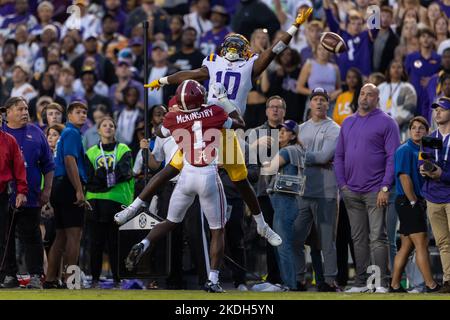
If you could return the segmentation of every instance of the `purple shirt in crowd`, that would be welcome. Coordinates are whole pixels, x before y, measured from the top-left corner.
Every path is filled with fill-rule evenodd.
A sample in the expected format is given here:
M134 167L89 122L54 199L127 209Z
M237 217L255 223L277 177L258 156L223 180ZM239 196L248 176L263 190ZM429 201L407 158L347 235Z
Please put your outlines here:
M350 191L362 193L373 192L377 192L384 186L391 187L394 181L394 158L395 152L400 144L400 137L398 125L393 119L381 110L377 108L364 117L357 112L353 115L345 119L342 125L335 154L334 163L335 172L339 189L346 185Z
M226 27L224 27L221 31L217 33L213 33L213 31L211 30L203 34L200 39L200 50L204 56L208 56L212 53L218 53L217 51L220 47L225 37L229 32L230 34L230 29Z
M449 18L450 20L450 6L444 4L442 0L438 0L438 2L442 11L446 14L447 18Z
M24 128L13 129L5 126L5 131L13 136L16 140L21 150L25 160L26 174L27 182L29 190L27 196L27 202L26 207L40 207L39 200L41 192L41 176L55 170L55 165L52 152L48 144L46 137L40 128L33 124L27 124Z

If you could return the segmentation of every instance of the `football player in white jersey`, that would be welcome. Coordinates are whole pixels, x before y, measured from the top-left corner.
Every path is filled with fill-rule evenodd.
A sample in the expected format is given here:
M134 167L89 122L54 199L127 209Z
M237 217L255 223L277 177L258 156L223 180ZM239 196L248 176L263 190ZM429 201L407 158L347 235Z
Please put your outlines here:
M206 58L201 68L193 70L181 71L169 76L154 80L145 87L158 90L164 85L177 85L188 79L192 79L200 82L210 79L208 103L214 103L217 98L217 105L223 105L226 100L237 107L242 115L245 111L247 94L256 80L276 56L284 50L301 24L305 23L312 12L312 7L301 11L293 24L280 38L278 42L262 52L260 56L251 54L248 40L243 35L235 34L227 36L223 42L220 56L213 54ZM247 171L237 139L234 136L234 140L223 139L225 143L221 150L232 150L237 159L235 163L224 163L223 167L238 190L253 216L257 225L257 232L273 246L277 246L282 243L282 239L269 226L265 221L255 193L247 178ZM145 203L149 201L163 184L180 173L183 165L181 152L177 152L170 164L153 177L138 197L131 205L115 215L114 219L118 224L122 224L134 217ZM222 83L227 92L222 96L215 97L211 88L216 83ZM234 110L227 110L226 103L224 109L229 113Z

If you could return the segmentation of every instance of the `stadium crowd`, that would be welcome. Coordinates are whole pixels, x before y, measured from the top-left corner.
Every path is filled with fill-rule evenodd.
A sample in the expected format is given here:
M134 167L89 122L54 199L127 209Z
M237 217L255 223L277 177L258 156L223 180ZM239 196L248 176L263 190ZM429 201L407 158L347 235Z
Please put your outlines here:
M297 195L273 191L273 178L260 174L264 163L247 163L248 177L254 188L266 223L284 239L280 246L272 246L256 237L256 226L239 192L223 169L219 170L229 207L225 235L226 267L235 288L244 291L256 272L266 280L253 289L265 291L305 291L314 286L321 292L339 292L349 285L346 292L450 292L450 10L450 0L322 0L104 0L58 0L50 1L0 0L0 101L2 120L0 135L0 280L2 289L19 287L19 270L28 274L27 288L65 288L65 266L76 265L92 277L91 287L100 288L104 254L108 255L111 279L119 287L118 227L113 215L131 204L144 187L144 171L148 169L150 177L168 165L177 149L166 139L157 139L155 132L169 110L177 86L169 85L149 92L149 139L144 139L144 84L180 71L197 69L219 52L226 35L239 32L249 40L252 54L260 54L279 40L302 8L313 7L313 13L294 35L290 43L255 81L247 99L244 117L247 129L256 132L258 139L245 144L246 155L278 143L279 174L295 176L301 171L306 179L304 191ZM204 223L198 199L189 209L185 221L172 231L171 270L165 282L150 281L149 287L186 288L185 273L194 270L200 286L206 282L208 266L205 256ZM173 178L154 197L149 210L165 219L177 178ZM344 39L348 50L335 56L320 45L320 35L327 30L337 33ZM379 267L380 281L374 290L367 287L368 266ZM144 45L150 53L149 78L144 80ZM379 25L372 28L370 14L374 4L379 10ZM143 21L149 21L149 44L143 43ZM436 246L440 259L430 259L430 250ZM309 279L309 259L314 273ZM143 150L150 150L145 164ZM280 129L274 137L272 129Z

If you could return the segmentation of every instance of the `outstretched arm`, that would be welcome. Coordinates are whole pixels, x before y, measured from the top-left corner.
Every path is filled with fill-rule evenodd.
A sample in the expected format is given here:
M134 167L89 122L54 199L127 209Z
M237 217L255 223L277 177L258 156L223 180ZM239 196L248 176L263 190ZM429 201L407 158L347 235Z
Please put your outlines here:
M307 20L313 11L312 7L307 9L303 9L298 15L295 21L291 27L287 31L283 33L278 41L269 48L262 52L259 58L255 62L253 66L252 78L254 79L259 77L264 70L265 70L275 57L276 55L280 53L286 48L293 36L297 31L300 26Z
M180 71L168 76L158 79L153 80L149 84L145 84L144 87L150 88L150 90L155 90L153 89L159 90L162 86L170 84L180 85L184 80L192 79L200 82L208 79L209 75L208 68L204 66L200 68L192 70Z

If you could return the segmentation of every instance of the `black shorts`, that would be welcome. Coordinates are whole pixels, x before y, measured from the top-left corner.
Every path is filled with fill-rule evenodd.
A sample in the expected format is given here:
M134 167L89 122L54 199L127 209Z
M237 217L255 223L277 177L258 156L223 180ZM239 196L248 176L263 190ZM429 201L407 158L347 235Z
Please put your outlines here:
M51 196L51 204L54 209L54 213L55 229L63 229L75 227L83 227L84 223L84 208L74 204L76 201L76 192L67 176L62 177L54 177Z
M418 200L414 207L411 206L410 202L406 196L397 196L395 203L395 207L399 217L400 225L399 233L403 235L408 235L416 233L427 232L428 228L427 227L426 213L424 201L423 199Z

